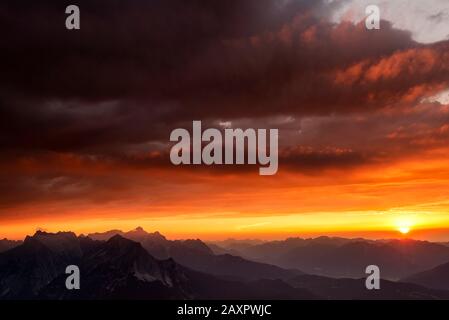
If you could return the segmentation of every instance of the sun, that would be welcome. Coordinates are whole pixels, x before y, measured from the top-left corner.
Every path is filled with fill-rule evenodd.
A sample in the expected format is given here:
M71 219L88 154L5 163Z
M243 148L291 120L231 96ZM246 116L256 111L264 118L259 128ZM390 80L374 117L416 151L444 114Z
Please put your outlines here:
M396 220L394 224L395 224L396 231L397 230L402 234L404 235L409 233L416 222L414 218L415 217L405 216L406 217L403 216Z
M403 234L405 234L409 233L410 229L411 228L406 226L402 226L398 228L399 232Z

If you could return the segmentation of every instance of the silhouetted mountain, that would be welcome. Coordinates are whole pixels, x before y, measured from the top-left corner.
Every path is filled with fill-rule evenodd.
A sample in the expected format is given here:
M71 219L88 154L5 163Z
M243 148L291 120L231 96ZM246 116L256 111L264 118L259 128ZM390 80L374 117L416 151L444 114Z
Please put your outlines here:
M24 242L20 241L9 240L5 238L0 240L0 253L11 249L23 243Z
M250 280L264 279L286 279L303 273L297 270L286 270L277 266L250 261L241 257L227 254L221 255L215 255L213 252L205 243L198 239L194 240L167 240L164 236L157 232L153 233L148 233L140 227L136 229L126 233L119 231L122 236L140 243L151 255L159 259L173 258L177 262L189 268L209 274L230 278ZM103 234L95 234L94 238L104 239L105 234L112 235L113 231L109 231Z
M186 299L192 295L182 286L186 278L179 266L172 260L160 261L151 256L139 243L126 239L119 235L115 235L84 256L79 265L81 271L83 290L76 290L70 291L65 288L65 275L61 275L53 280L39 295L44 298L61 299L112 299L116 298L139 299Z
M128 232L124 232L119 230L113 230L102 233L89 234L88 237L97 240L107 240L116 235L120 235L128 239L141 243L142 245L150 254L159 259L166 259L171 257L171 248L175 246L187 251L190 251L192 246L184 245L184 241L169 241L162 235L159 232L149 233L145 231L140 227L135 229ZM209 252L211 250L204 245L200 250L203 249Z
M399 254L392 248L386 245L379 245L366 242L353 242L337 247L326 244L315 244L303 247L299 247L280 257L279 261L285 266L295 266L300 265L311 273L339 277L361 277L365 276L365 270L366 266L374 264L380 267L382 277L389 278L396 278L407 272L414 267L404 256Z
M120 230L110 230L110 231L98 233L91 233L86 236L94 240L105 241L109 240L111 238L116 235L120 235L123 236L124 234L124 232Z
M241 255L240 252L234 250L221 247L218 245L214 243L206 243L207 245L212 251L215 255L229 254L232 255L239 256Z
M233 250L233 252L238 252L241 256L260 261L266 261L271 260L276 262L283 255L287 254L292 250L301 247L312 245L324 245L339 246L353 241L357 241L359 239L348 239L332 237L322 237L306 239L300 238L288 238L284 240L261 242L257 244L251 244L247 242L226 241L218 242L213 242L217 245L222 247L227 250Z
M449 263L445 263L434 268L433 269L424 271L410 276L403 279L403 281L413 283L436 289L449 290Z
M143 248L141 244L117 235L105 242L96 241L85 237L76 238L72 233L51 234L47 233L38 233L32 237L28 237L23 244L0 255L0 299L312 299L317 297L306 290L295 288L279 280L262 280L245 283L237 281L224 280L216 277L189 269L176 263L173 259L161 260L155 259ZM66 275L65 268L69 264L76 264L81 270L81 290L68 290L65 286Z
M61 256L71 259L75 258L79 259L82 255L82 251L79 239L73 232L59 232L55 234L41 231L37 231L33 237L33 239L45 245L49 249L53 252Z
M250 247L257 245L263 244L265 242L264 241L257 239L236 239L231 238L224 240L220 241L216 241L210 242L213 244L219 247L224 248L231 251L235 250L240 251L245 248Z
M365 279L356 279L342 278L338 279L312 275L302 275L290 280L289 284L299 288L305 288L323 299L338 300L422 300L449 299L449 292L445 291L429 289L415 284L396 282L385 280L380 280L380 290L367 290L365 284Z
M163 260L156 259L138 242L116 235L106 241L98 241L83 236L77 237L71 232L50 233L38 232L34 236L26 238L23 244L0 254L0 299L269 299L449 299L449 292L429 289L411 283L399 283L382 280L380 290L368 291L364 286L364 279L335 279L319 276L299 275L276 267L252 262L239 257L228 255L214 255L203 248L203 244L197 240L182 242L184 246L201 253L198 257L206 256L210 258L197 261L197 268L208 269L220 268L224 264L234 279L229 279L191 269L179 264L171 258ZM65 267L71 264L79 266L81 273L81 290L68 290L65 286L66 276ZM146 237L143 230L134 230L132 236ZM159 241L168 241L162 235L150 234ZM264 280L262 274L274 277L285 276L283 280L276 278ZM255 274L250 278L244 278L251 270ZM358 242L344 244L358 245Z
M38 232L32 237L27 237L23 244L0 254L0 298L7 299L18 297L26 299L35 297L40 289L46 285L65 270L66 266L70 264L78 263L81 256L80 249L76 245L77 239L75 235L67 233L49 234Z
M311 293L308 289L296 288L281 280L276 280L262 279L243 283L238 281L225 280L209 275L195 271L188 272L192 290L197 293L195 299L223 299L227 300L242 299L250 299L273 300L279 299L282 300L310 300L319 299L319 297Z
M406 240L373 240L320 237L313 239L290 238L284 241L274 241L240 249L240 256L257 261L277 265L284 268L297 268L307 273L335 277L345 277L356 278L365 277L365 267L372 264L380 266L383 278L396 280L420 271L428 269L449 261L449 248L443 245L424 241Z

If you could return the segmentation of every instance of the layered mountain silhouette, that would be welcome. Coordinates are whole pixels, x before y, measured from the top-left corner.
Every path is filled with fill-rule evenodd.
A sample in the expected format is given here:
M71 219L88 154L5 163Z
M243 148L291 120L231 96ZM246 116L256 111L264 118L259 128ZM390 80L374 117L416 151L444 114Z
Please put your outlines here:
M177 263L172 259L160 260L155 258L144 249L140 243L116 235L106 241L93 240L88 237L76 237L74 233L62 232L54 234L42 232L37 232L34 236L26 238L23 244L0 254L0 299L7 299L316 299L315 295L302 288L295 288L280 280L264 279L244 282L224 279L187 268ZM68 290L65 286L65 267L73 264L79 266L82 277L82 290Z
M23 241L19 241L9 240L5 238L6 239L0 239L0 253L6 251L15 247L21 244L22 242Z
M199 240L169 240L159 233L147 233L141 227L129 232L114 231L83 236L77 236L71 232L48 233L40 231L0 254L0 299L182 299L445 299L449 299L449 291L439 289L448 289L425 284L410 278L410 283L381 280L381 290L366 290L365 279L333 278L316 275L308 275L296 270L289 270L227 254L215 254L206 244ZM81 290L67 290L65 283L68 276L65 272L67 265L75 265L79 267L81 276ZM410 254L423 254L420 246L428 244L410 242L408 247L402 247L396 250ZM361 240L336 239L340 246L354 244L359 245ZM331 237L316 240L322 245L332 241ZM399 244L389 241L381 243L386 243L393 248ZM248 248L256 246L259 251L260 242L245 247ZM266 243L273 248L280 243ZM434 258L435 252L429 252L429 256ZM304 242L290 239L286 242Z
M205 243L198 239L192 240L167 240L164 236L157 232L153 233L148 233L139 227L134 230L127 232L123 232L118 230L114 230L102 233L89 234L87 237L98 240L106 240L115 235L120 235L128 239L138 242L153 256L159 259L163 259L172 258L181 264L192 269L210 274L238 280L277 279L287 279L303 273L298 270L288 270L273 265L251 261L238 256L227 254L220 254L216 255Z
M5 298L31 298L37 295L40 289L61 273L64 269L66 265L72 262L76 263L79 261L80 255L68 257L72 250L72 247L67 240L72 239L75 243L77 238L75 234L67 233L59 233L47 242L48 236L38 232L35 236L26 238L23 244L0 254L0 297ZM61 245L54 242L53 239L61 239ZM67 249L63 248L67 244Z
M446 290L449 290L449 263L445 263L429 270L424 271L410 276L402 280L405 281L422 285L431 288Z
M393 280L397 280L434 267L449 261L449 247L441 244L406 239L402 240L379 240L351 239L324 237L310 239L292 238L281 241L274 241L253 245L242 243L238 245L234 244L229 250L251 260L277 265L284 268L298 268L306 273L334 277L360 278L365 276L364 271L366 266L373 264L379 266L382 271L382 277Z
M367 290L365 284L365 279L334 278L312 275L301 275L289 280L289 284L295 287L304 288L323 299L338 300L432 300L449 299L449 291L433 289L418 285L404 282L395 282L387 280L382 280L380 286L380 290Z

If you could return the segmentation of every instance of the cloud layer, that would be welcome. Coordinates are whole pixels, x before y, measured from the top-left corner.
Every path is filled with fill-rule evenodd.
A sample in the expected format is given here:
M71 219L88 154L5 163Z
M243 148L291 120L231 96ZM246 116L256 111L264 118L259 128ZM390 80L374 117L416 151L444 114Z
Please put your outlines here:
M168 160L170 130L180 127L190 128L192 120L202 120L208 127L217 127L225 121L232 127L280 128L280 169L282 175L305 175L312 186L329 172L350 178L352 172L368 167L380 167L412 157L427 155L446 146L448 135L449 108L442 99L431 99L449 88L449 41L424 44L419 36L402 28L401 20L382 20L381 30L366 30L364 24L341 18L349 10L359 17L361 8L350 1L195 0L77 1L81 11L81 31L69 31L64 28L66 1L5 1L0 6L1 71L0 76L0 184L2 217L21 215L17 208L40 204L79 202L95 207L126 199L150 208L190 199L193 206L192 193L201 190L209 193L211 201L223 204L217 180L257 174L256 168L250 166L218 168L174 168ZM433 20L444 14L444 7L433 15ZM429 12L409 9L413 16ZM246 192L252 188L259 192L258 187L248 182Z

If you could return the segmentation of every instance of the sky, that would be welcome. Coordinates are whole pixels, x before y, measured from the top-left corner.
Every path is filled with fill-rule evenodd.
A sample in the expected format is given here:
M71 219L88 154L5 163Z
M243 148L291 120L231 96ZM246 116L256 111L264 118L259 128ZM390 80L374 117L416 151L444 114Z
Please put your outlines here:
M407 236L438 241L449 241L449 65L449 2L444 0L357 1L353 0L191 0L75 1L81 12L81 30L65 29L65 7L74 1L4 1L0 4L0 237L18 239L39 229L51 231L66 230L85 233L116 228L126 230L141 226L150 231L158 231L172 238L222 239L227 237L274 239L290 236L333 235L380 237L405 237L398 230L409 230ZM193 120L201 120L205 127L258 128L279 128L279 172L273 176L259 176L257 166L173 166L169 160L170 132L176 128L191 128ZM367 31L364 21L366 4L377 4L381 10L381 29Z

